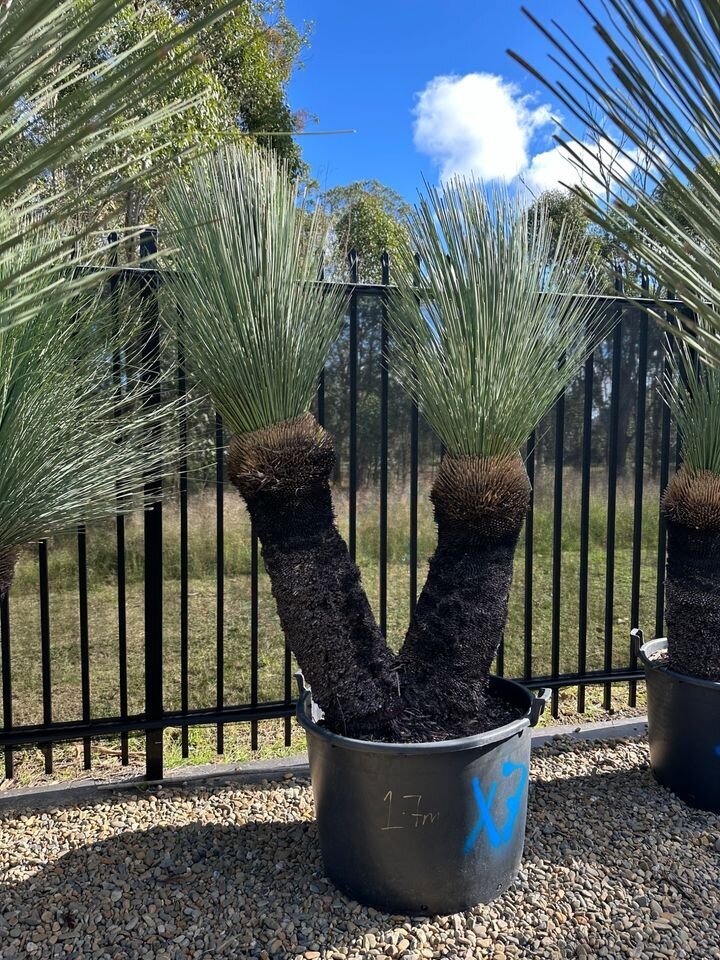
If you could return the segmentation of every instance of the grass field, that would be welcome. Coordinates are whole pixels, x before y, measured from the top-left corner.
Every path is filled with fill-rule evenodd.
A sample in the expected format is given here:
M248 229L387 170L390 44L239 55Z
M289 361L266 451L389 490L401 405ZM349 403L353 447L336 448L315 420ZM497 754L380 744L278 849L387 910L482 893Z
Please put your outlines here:
M209 492L190 500L190 707L212 706L216 701L215 501ZM92 716L108 716L118 711L118 657L115 540L115 523L96 525L88 531L90 674ZM250 695L250 552L248 520L240 500L228 489L225 501L225 704L246 703ZM53 719L66 720L81 716L76 542L74 537L56 538L49 549ZM40 655L40 617L36 547L24 550L11 596L13 711L14 724L38 722L42 719ZM533 674L549 673L552 600L552 476L538 475L536 493L533 587ZM567 471L563 523L560 607L561 671L576 670L578 638L579 528L579 489L575 475ZM589 575L588 669L603 666L605 630L607 500L600 475L594 478L591 505ZM143 590L142 517L127 520L127 613L129 708L132 713L143 709ZM176 503L169 501L165 509L165 608L164 641L165 705L169 710L180 707L179 606L179 527ZM394 492L390 503L388 635L394 647L403 640L409 613L408 533L409 503L405 492ZM614 665L628 662L632 551L632 495L622 484L618 496L614 580ZM259 598L260 700L283 697L283 641L265 573L261 573ZM377 609L378 581L378 497L365 491L358 502L358 558L370 600ZM642 540L641 624L654 625L657 547L657 491L647 488ZM520 538L506 639L505 671L509 676L522 673L523 642L524 548ZM434 546L434 527L425 488L420 497L418 583L422 585L427 559ZM226 729L225 759L237 760L249 757L249 732L244 725ZM214 729L191 730L191 761L207 762L215 756ZM261 755L285 753L282 721L260 724ZM37 750L17 752L17 777L30 780L42 770ZM56 748L57 767L77 774L77 748ZM181 763L178 733L167 731L167 766ZM116 763L117 743L96 744L95 759ZM600 691L588 690L588 710L595 715L599 709ZM561 699L562 713L573 716L573 691L567 691ZM347 504L338 496L340 528L346 528ZM618 687L613 700L619 709L627 699L627 690ZM302 745L296 732L294 751Z

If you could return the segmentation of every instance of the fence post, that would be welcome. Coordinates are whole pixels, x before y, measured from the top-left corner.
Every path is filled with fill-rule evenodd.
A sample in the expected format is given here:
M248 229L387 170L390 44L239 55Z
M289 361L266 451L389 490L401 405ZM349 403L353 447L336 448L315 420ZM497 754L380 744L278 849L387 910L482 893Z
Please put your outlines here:
M349 414L350 418L349 429L349 483L348 487L349 507L349 526L348 547L352 562L356 561L357 533L357 421L358 395L358 300L357 285L359 278L357 250L352 249L348 255L350 281L352 290L349 307Z
M2 671L1 675L2 689L3 719L3 732L10 732L13 724L13 700L12 687L9 601L7 592L0 599L0 653L2 661ZM12 779L14 775L14 763L13 752L11 746L4 746L4 774L6 779Z
M644 303L639 314L638 370L636 405L634 499L633 504L633 543L631 585L631 601L630 624L632 630L640 627L640 614L643 513L646 408L648 349L648 334L649 320L647 303ZM628 706L636 707L637 684L632 680L629 685ZM629 652L629 668L633 670L637 669L637 649L632 641ZM643 274L641 280L643 301L649 297L649 279L647 274Z
M388 252L384 251L381 256L381 361L380 410L381 432L380 467L380 506L379 611L380 630L387 636L387 608L388 550L388 468L389 446L389 356L388 304L387 300L390 277L390 261Z
M551 676L555 678L560 674L561 649L561 596L563 499L565 412L566 390L563 389L555 404L554 469L553 486L552 576L551 623ZM552 691L551 716L556 718L559 714L559 690L556 686ZM565 354L560 358L559 366L563 366L566 361Z
M145 712L149 721L161 720L163 714L163 603L162 536L162 505L158 497L162 489L162 478L153 477L146 485L145 494L152 504L144 511L144 580ZM143 328L142 365L143 375L153 387L146 401L150 404L160 403L160 351L158 281L155 264L142 279L142 305L144 320ZM163 728L159 727L146 731L146 780L157 780L163 778ZM140 261L157 254L157 230L144 230L140 239Z
M418 536L418 497L419 475L419 407L414 395L410 401L410 471L409 564L409 617L411 622L414 615L417 599ZM417 252L414 256L415 266L414 285L419 287L421 270L420 256ZM420 303L420 294L416 296Z
M128 679L126 589L125 528L125 515L119 512L116 516L117 593L119 706L121 719L128 719ZM109 264L117 270L110 276L110 305L114 336L119 332L120 312L120 281L118 249L120 235L113 230L107 237L111 248ZM116 397L121 403L123 390L122 352L118 349L113 353L112 364L113 377L116 388ZM124 732L120 734L121 762L124 766L129 764L129 734Z
M622 369L622 351L624 316L623 304L620 299L624 292L622 275L619 271L615 283L615 296L614 301L615 321L612 339L611 393L608 432L608 483L607 502L605 604L604 631L604 671L608 674L613 668L613 644L615 577L616 523L619 423L619 400L622 387L621 379ZM609 711L612 707L612 683L606 682L603 689L603 709Z

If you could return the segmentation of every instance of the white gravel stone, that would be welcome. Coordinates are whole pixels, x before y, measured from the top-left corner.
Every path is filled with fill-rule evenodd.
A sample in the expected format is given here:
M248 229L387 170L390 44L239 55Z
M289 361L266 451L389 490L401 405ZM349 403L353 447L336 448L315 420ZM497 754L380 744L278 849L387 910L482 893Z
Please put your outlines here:
M527 957L585 960L607 958L720 960L720 886L718 844L720 817L692 810L655 783L649 770L646 741L555 741L534 753L525 858L518 880L500 900L451 917L424 918L387 915L344 898L323 876L309 783L289 777L250 786L227 781L114 794L100 801L48 810L0 813L0 958L142 960L241 958L315 960L363 960L374 957L514 960Z

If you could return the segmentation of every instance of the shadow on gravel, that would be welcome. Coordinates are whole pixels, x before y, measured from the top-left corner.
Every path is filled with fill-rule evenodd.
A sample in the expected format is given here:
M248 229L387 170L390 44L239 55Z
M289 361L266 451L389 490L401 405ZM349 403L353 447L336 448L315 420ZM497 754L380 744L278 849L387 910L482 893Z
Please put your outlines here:
M615 769L602 760L593 774L544 779L540 770L531 792L525 862L519 880L502 899L457 918L440 921L396 918L364 909L340 894L324 879L315 823L305 820L163 826L123 832L67 852L21 883L0 885L0 955L4 960L29 956L135 958L304 957L383 955L394 937L394 956L422 957L423 940L413 941L420 928L437 957L493 957L492 946L501 941L512 956L591 957L614 936L635 936L636 943L667 943L669 922L656 916L669 897L682 914L690 953L676 952L674 956L693 956L694 936L706 944L706 957L720 956L717 920L704 909L718 895L717 854L712 852L719 819L692 811L655 784L648 768ZM123 816L132 823L134 800L125 795L105 807L103 826L91 804L87 811L88 831L119 830ZM180 792L185 803L192 803L194 787ZM402 943L401 925L414 939ZM34 937L39 949L26 948Z

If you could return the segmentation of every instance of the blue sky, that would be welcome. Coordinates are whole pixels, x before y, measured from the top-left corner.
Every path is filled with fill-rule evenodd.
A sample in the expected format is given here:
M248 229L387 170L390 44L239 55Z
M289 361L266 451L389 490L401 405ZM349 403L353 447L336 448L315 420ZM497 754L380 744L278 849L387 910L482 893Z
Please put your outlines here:
M342 0L287 0L287 14L294 23L315 22L304 68L295 73L289 91L291 106L316 114L320 123L307 129L357 129L352 136L302 137L303 152L322 188L363 179L378 179L412 200L424 174L432 182L455 172L479 174L484 180L522 178L535 192L550 186L564 173L566 162L553 151L551 114L558 111L550 96L504 53L511 46L535 65L546 66L549 44L520 12L520 0L364 0L359 4ZM543 22L555 17L588 52L599 57L601 49L577 0L526 0L527 5Z

